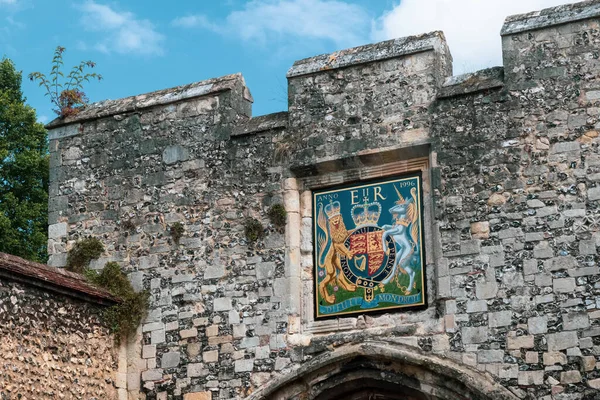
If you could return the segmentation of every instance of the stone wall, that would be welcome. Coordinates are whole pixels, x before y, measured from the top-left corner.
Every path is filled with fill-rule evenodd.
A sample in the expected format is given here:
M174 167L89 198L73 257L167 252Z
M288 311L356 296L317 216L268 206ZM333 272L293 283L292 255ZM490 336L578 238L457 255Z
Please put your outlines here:
M299 61L288 72L289 112L251 118L251 96L239 74L158 92L94 105L76 117L50 123L51 183L49 251L52 265L63 266L67 251L78 239L91 235L102 239L108 251L92 267L101 269L106 261L118 261L137 288L151 290L151 311L140 329L139 346L131 348L127 383L131 398L167 399L288 398L316 397L324 376L351 376L342 366L354 357L376 357L378 362L360 364L367 369L383 369L381 359L392 357L387 365L405 365L393 373L411 377L401 384L433 398L478 398L595 399L600 385L600 275L598 269L598 140L600 100L600 2L596 0L508 18L502 33L504 66L452 78L451 58L441 32L379 43ZM423 171L429 308L423 311L315 321L313 313L312 189L416 171ZM254 244L244 238L245 219L258 218L265 227L265 237ZM270 205L283 203L288 213L285 231L271 225L266 213ZM179 221L186 229L178 243L171 237L170 228Z
M86 285L82 284L77 291L68 285L57 285L50 288L52 279L39 281L28 273L32 270L26 261L0 253L0 398L4 400L23 399L116 399L119 383L117 348L111 335L100 319L100 312L103 307L98 304L98 295L107 296L103 291L93 291L95 301L90 300L91 296L86 293L87 300L71 297L86 291ZM27 276L5 268L7 258L11 263L15 260L28 267ZM72 278L55 272L63 281ZM56 291L67 292L69 296Z

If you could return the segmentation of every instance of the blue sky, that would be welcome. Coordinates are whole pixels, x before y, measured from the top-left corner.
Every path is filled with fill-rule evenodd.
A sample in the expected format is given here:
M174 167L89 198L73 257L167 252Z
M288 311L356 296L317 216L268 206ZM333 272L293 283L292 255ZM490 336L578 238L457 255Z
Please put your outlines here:
M500 38L499 31L505 16L575 1L559 0L224 0L174 0L170 1L94 0L73 1L57 0L0 0L0 55L12 59L24 74L23 88L29 104L36 108L40 121L47 122L54 118L51 105L41 89L26 79L27 74L34 71L48 73L54 49L59 45L65 47L65 67L70 67L85 59L97 62L95 71L103 75L104 81L88 83L85 90L91 101L119 98L238 72L243 74L255 100L252 114L260 115L287 109L286 72L295 60L358 45L435 30L444 30L454 57L454 74L501 64Z

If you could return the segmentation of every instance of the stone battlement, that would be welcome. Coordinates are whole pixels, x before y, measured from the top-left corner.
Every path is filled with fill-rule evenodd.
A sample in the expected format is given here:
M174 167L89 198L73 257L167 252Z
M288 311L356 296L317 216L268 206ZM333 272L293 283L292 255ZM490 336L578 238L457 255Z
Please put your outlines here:
M600 1L595 0L507 18L501 35L504 65L453 77L452 59L441 32L387 41L296 61L288 73L288 111L251 118L252 98L240 74L94 105L72 118L50 122L49 264L64 267L68 250L81 238L92 236L102 240L107 251L90 266L100 270L108 260L119 263L136 288L151 292L151 310L127 352L127 378L115 383L121 398L248 399L330 399L401 393L416 399L594 399L600 387L600 159L600 62ZM392 256L403 253L398 262L404 272L385 282L349 269L392 268ZM177 241L171 233L176 222L185 228Z

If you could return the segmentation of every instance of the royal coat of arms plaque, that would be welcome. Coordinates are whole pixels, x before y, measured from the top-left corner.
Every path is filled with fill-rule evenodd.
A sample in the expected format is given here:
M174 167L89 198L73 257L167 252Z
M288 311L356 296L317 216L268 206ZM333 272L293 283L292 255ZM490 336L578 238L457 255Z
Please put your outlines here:
M422 308L426 306L425 274L425 262L423 234L421 175L414 175L388 179L381 181L315 191L313 195L314 246L315 264L315 318L319 319L409 308Z

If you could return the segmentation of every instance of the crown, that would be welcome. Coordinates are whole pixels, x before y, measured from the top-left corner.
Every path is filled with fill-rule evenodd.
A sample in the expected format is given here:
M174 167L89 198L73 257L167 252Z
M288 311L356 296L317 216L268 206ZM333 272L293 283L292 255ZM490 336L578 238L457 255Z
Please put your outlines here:
M365 198L363 205L356 205L352 208L351 213L353 219L356 226L367 225L376 225L379 219L382 209L381 205L377 202L368 203L368 200Z
M324 210L327 215L328 218L331 218L335 216L340 214L341 206L339 201L332 201L332 202L324 207Z

